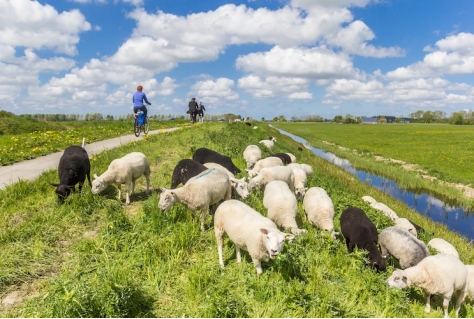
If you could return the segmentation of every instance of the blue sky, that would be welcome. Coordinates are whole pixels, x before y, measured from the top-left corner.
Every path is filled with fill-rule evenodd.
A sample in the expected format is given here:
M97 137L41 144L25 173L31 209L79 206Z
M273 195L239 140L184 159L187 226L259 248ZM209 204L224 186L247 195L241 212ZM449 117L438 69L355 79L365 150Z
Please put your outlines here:
M204 103L209 114L235 113L245 117L264 118L319 115L325 118L349 114L356 116L389 115L406 116L418 110L444 111L448 117L453 112L474 109L474 0L249 0L245 1L123 0L0 0L0 108L17 114L34 113L50 113L122 115L132 111L131 97L140 83L152 104L149 114L184 115L191 96Z

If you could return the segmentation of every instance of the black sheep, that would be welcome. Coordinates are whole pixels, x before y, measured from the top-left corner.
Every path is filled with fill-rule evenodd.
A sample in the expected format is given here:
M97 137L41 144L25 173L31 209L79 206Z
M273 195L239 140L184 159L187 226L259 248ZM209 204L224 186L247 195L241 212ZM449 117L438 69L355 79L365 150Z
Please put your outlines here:
M273 157L277 157L281 159L284 165L286 165L290 163L292 163L291 158L288 154L284 153L275 153L268 156Z
M385 263L377 246L378 240L378 233L376 227L371 220L370 220L362 209L355 207L349 207L341 213L340 222L341 231L345 239L347 248L349 253L353 252L354 247L358 247L358 249L363 249L368 251L368 255L372 268L375 268L380 271L385 270Z
M175 189L178 185L182 183L183 185L191 178L208 169L202 164L192 159L181 159L175 167L173 171L171 182L171 189Z
M221 154L215 151L205 148L198 148L194 153L192 159L202 164L206 163L211 162L219 164L228 169L231 173L236 174L242 172L239 168L235 166L230 157Z
M62 204L72 191L75 191L75 185L79 183L79 191L81 191L86 177L86 175L90 186L91 185L90 174L90 161L86 150L80 146L73 145L66 148L60 159L58 169L59 184L55 183L49 183L53 186L57 187L56 192L59 202Z

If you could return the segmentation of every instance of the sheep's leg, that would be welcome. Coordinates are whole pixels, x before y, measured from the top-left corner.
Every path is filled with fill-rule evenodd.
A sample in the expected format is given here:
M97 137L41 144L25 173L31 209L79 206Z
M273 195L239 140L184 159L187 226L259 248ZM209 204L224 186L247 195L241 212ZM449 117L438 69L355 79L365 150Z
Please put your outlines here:
M255 266L257 273L258 276L262 275L263 271L261 265L261 261L259 259L253 258L252 258L254 266Z
M241 261L241 251L239 247L237 245L236 248L236 253L237 263L239 263L240 265Z
M117 184L118 192L118 199L121 200L121 184Z
M130 183L126 183L125 185L126 195L126 205L129 205L130 203Z
M430 313L430 307L431 309L430 302L431 294L430 294L427 292L425 292L425 299L426 297L425 306L425 311L426 313Z
M467 289L461 289L463 290L459 290L457 294L457 299L455 309L456 318L457 317L459 316L459 311L461 304L464 300L466 296L467 292Z
M223 254L223 232L216 228L215 230L215 234L217 242L218 248L219 263L222 269L223 267L224 269Z
M444 295L443 304L445 318L449 318L449 314L448 310L450 299L451 298L449 298L445 296Z
M201 223L201 231L205 231L205 220L207 215L209 211L209 208L206 204L205 208L201 209L200 219Z
M132 180L131 185L131 194L134 194L135 184L135 180Z
M146 186L147 184L146 194L149 194L150 192L150 175L147 175L145 176L146 180Z

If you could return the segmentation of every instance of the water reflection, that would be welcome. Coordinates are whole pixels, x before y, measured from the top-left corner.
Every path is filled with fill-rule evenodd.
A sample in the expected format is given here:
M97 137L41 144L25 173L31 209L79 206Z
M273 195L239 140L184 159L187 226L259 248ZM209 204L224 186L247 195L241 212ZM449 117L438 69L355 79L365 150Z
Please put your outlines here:
M474 214L471 212L458 207L454 207L426 193L420 193L418 194L402 188L395 182L386 178L361 170L355 169L347 159L340 158L333 154L311 146L308 141L285 131L275 128L282 134L289 136L294 140L301 143L315 154L340 167L354 175L360 180L402 201L407 205L421 214L436 222L443 223L450 229L466 237L471 241L474 241Z

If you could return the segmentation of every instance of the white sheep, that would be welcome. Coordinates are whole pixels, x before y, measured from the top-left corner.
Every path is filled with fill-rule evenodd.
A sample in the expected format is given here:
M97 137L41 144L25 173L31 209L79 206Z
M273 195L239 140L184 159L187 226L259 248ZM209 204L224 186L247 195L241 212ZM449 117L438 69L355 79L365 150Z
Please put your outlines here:
M379 235L379 243L382 255L384 259L388 259L390 255L399 260L400 266L403 270L404 269L414 266L425 258L430 255L427 246L408 231L397 226L392 226L383 230Z
M276 138L272 137L271 137L267 140L263 140L259 141L259 143L265 146L272 151L273 151L274 147L274 143L276 143Z
M459 254L456 249L452 244L441 238L434 238L429 241L427 245L431 247L441 254L450 254L458 258L459 260Z
M208 168L214 168L219 169L226 173L229 177L232 188L244 199L248 198L249 195L248 184L246 181L245 177L238 179L235 178L235 175L226 168L219 164L211 162L207 163L203 165Z
M376 209L381 211L388 217L394 221L399 218L397 214L390 208L386 205L380 202L378 202L372 197L367 195L362 197L363 200L370 203L370 206Z
M260 148L256 145L248 145L244 151L243 153L244 161L245 159L247 165L247 169L251 169L256 163L257 161L261 159L262 155Z
M283 162L280 158L271 156L266 158L257 161L254 166L251 170L247 169L246 169L248 173L249 178L251 178L255 176L259 173L262 168L268 167L279 166L284 166Z
M291 191L288 185L282 181L275 180L268 183L265 187L263 202L264 207L267 209L267 217L269 218L279 226L285 229L290 227L292 234L297 235L307 232L305 229L299 229L296 222L296 218L298 209L296 197Z
M200 218L201 222L201 230L204 231L205 219L209 210L209 206L219 202L222 200L227 200L231 198L232 189L229 177L225 172L215 168L210 168L188 180L184 186L170 190L162 187L158 206L164 213L177 202L183 203L185 205L191 210L194 218L195 210L200 210L201 214Z
M398 218L394 220L396 226L404 229L410 232L413 236L417 237L417 231L415 227L408 219L404 218Z
M303 203L303 208L305 212L310 223L314 226L319 227L324 230L331 232L331 236L334 240L338 233L334 231L334 218L335 212L333 203L331 199L327 193L323 188L317 187L310 187L306 192L304 196Z
M468 274L468 285L467 292L473 301L474 299L474 265L466 265L467 270Z
M126 205L130 204L130 193L134 195L135 182L140 176L145 175L147 188L145 193L150 194L150 176L151 172L148 160L144 154L139 152L133 152L114 160L110 163L106 172L99 176L94 173L94 179L92 183L92 193L97 194L101 192L111 184L116 184L118 189L118 199L121 200L121 184L125 184L126 194Z
M260 170L258 175L249 180L248 186L249 190L258 189L263 187L271 181L276 180L280 180L286 182L291 190L294 191L295 179L293 171L291 168L284 166L274 166L272 167L266 167Z
M266 262L271 259L275 259L283 247L286 239L292 240L294 235L282 232L277 227L273 221L263 216L252 208L241 201L235 200L228 200L223 203L217 208L214 218L214 229L217 242L220 266L224 269L223 254L223 237L226 232L230 239L235 244L237 261L239 264L241 261L241 254L240 249L247 250L257 271L257 275L261 275L263 272L261 265L262 261Z
M291 168L294 174L295 184L294 183L295 193L299 200L300 198L301 200L304 196L306 191L307 178L307 174L306 173L300 165L296 163L291 163L286 166Z
M457 258L448 254L440 254L427 257L415 266L402 270L396 269L387 281L390 286L402 289L409 286L414 285L424 290L426 299L425 312L429 313L431 308L430 301L431 294L440 294L444 298L443 305L445 317L449 317L448 308L450 300L454 292L457 292L457 299L455 309L456 318L458 317L460 306L464 300L466 295L468 282L467 267Z
M310 165L302 163L300 164L304 171L306 172L307 176L313 176L314 172L313 173L313 169Z

